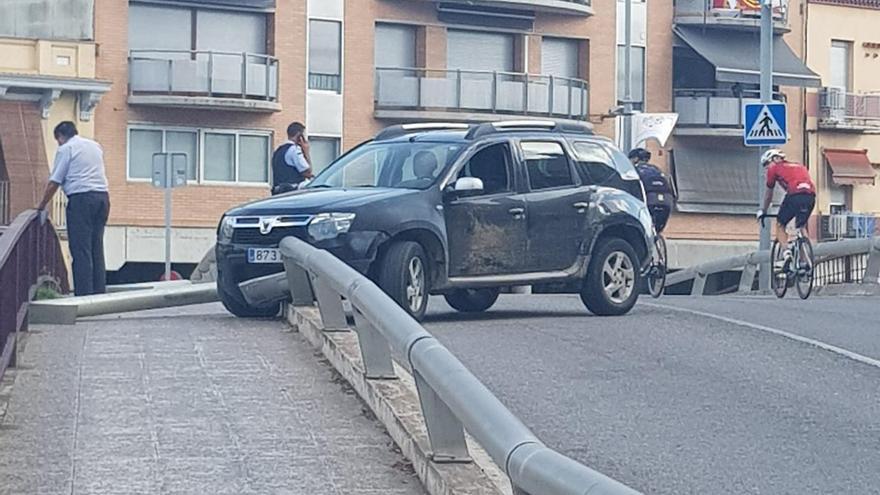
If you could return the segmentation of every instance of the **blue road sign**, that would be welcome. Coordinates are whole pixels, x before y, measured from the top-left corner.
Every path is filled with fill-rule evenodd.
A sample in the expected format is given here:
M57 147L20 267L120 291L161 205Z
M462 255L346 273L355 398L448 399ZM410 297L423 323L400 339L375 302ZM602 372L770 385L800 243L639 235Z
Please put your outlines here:
M744 127L744 145L749 146L767 146L782 145L787 142L787 111L785 103L759 103L755 104L746 104L744 114L745 118Z

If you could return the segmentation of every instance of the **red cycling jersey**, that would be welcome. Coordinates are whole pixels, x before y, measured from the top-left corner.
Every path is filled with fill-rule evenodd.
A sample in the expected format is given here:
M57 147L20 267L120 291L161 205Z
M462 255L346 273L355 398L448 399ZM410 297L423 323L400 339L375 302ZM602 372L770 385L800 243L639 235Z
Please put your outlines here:
M804 193L815 194L816 190L815 186L806 167L797 163L783 161L783 162L773 164L768 168L766 184L768 188L774 187L776 183L780 184L787 194L800 194Z

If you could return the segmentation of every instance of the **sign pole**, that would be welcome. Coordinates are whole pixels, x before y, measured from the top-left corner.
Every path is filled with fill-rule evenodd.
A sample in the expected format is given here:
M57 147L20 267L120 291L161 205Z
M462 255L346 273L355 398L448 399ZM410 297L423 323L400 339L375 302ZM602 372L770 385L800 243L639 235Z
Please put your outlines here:
M761 102L765 104L772 102L773 71L773 24L771 0L761 0L761 53L760 62L761 66L760 85L760 92ZM770 222L766 220L761 223L759 235L759 249L763 251L770 250ZM770 289L770 262L761 263L759 275L759 287L762 292ZM765 172L759 158L758 169L758 201L759 209L762 204L766 186ZM768 148L760 147L761 155Z
M165 159L165 168L166 172L165 177L164 191L165 213L165 281L171 281L171 229L172 207L172 154L166 154Z
M632 62L631 58L632 46L632 0L625 0L624 20L625 26L624 31L625 35L624 62L624 75L623 114L623 149L624 153L629 153L633 147L632 138L632 116L633 112L632 97Z

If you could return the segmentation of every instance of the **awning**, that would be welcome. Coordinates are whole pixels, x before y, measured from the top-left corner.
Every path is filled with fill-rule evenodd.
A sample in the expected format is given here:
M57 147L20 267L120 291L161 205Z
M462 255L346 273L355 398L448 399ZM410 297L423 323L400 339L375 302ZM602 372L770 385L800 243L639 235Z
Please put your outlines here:
M715 29L706 29L690 26L678 26L673 30L684 42L716 68L716 80L722 82L760 84L760 30L748 31L739 31ZM775 36L773 49L774 75L774 83L782 86L821 87L820 77L809 69L792 51L780 36Z
M865 150L824 149L823 153L828 164L832 170L832 177L834 182L839 185L873 185L875 182L875 172Z

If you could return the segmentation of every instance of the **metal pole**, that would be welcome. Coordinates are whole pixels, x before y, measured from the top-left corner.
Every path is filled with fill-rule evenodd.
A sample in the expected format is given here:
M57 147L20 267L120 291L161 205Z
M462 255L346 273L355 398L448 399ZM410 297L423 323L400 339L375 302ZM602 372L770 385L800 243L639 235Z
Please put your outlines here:
M166 164L166 169L164 189L165 213L165 281L171 281L171 224L172 202L171 189L172 165L172 156L170 153L165 156Z
M631 118L633 109L632 104L632 62L631 58L632 44L632 0L625 0L625 10L624 17L625 29L624 76L623 115L623 150L626 154L631 150L632 144L632 127Z
M768 103L772 102L773 72L773 25L771 0L761 0L761 60L760 95L762 103ZM760 224L759 246L760 250L770 250L770 221L765 221ZM761 264L759 283L759 287L762 292L770 289L770 260ZM762 203L766 187L763 167L759 159L758 168L758 200L759 208ZM767 148L761 147L762 154Z

